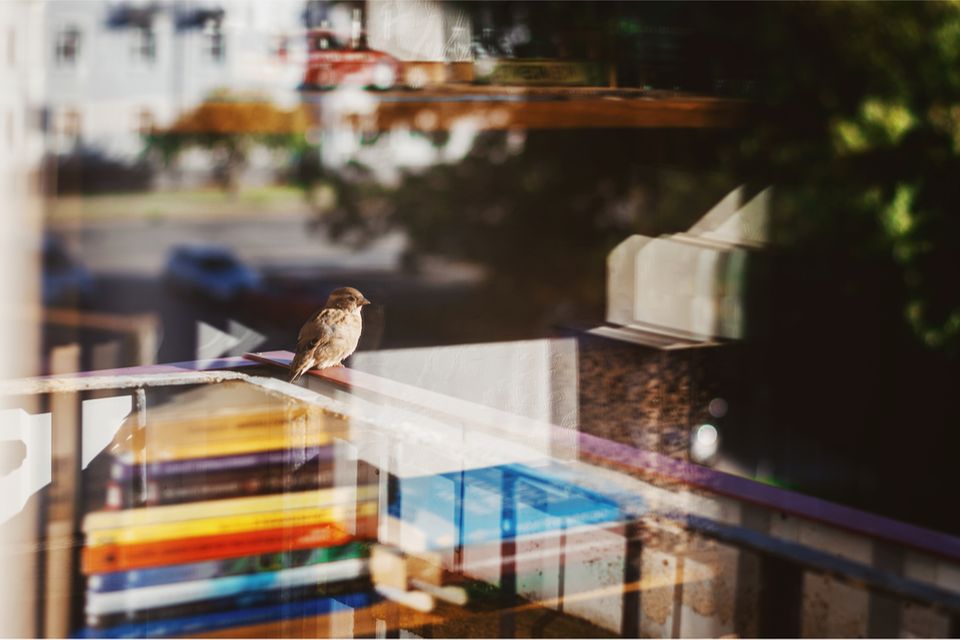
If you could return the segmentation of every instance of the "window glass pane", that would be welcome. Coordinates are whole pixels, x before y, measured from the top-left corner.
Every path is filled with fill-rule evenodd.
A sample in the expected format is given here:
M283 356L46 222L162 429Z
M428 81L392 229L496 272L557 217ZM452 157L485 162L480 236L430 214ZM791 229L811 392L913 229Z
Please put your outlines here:
M960 368L960 231L955 202L960 200L960 7L954 3L752 3L244 0L212 1L53 0L0 3L0 535L0 636L21 637L547 637L947 637L960 619L960 516L951 501L960 435L952 408Z

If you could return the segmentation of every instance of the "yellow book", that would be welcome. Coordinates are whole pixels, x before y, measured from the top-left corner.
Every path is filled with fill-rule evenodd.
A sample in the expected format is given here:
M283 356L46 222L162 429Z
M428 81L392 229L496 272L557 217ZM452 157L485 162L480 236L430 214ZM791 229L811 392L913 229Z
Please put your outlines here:
M313 406L268 394L242 383L224 382L177 395L165 404L132 414L121 426L108 449L114 457L127 464L226 455L294 446L321 446L332 441L333 436L342 436L348 432L349 424L345 418Z
M377 514L377 503L372 501L356 505L340 505L328 507L258 513L224 517L199 519L190 521L98 530L86 534L86 547L116 544L136 544L178 539L231 534L286 527L298 527L330 522L341 522L353 516L364 517Z
M353 485L308 491L226 499L162 506L154 506L118 511L99 511L88 514L84 519L82 529L87 533L103 529L116 529L167 523L180 523L191 520L320 507L363 502L377 499L379 487L375 485Z
M312 431L301 434L292 434L284 432L284 425L277 425L273 434L264 437L227 440L205 440L192 442L182 441L153 442L149 445L138 450L123 452L114 452L117 458L127 464L136 464L243 454L296 447L314 447L332 444L334 438L327 432Z

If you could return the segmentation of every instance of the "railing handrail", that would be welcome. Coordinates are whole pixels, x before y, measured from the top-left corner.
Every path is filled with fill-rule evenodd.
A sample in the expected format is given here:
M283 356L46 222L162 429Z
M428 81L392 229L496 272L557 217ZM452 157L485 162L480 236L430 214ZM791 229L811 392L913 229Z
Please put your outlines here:
M630 470L654 475L728 497L832 526L869 537L896 543L960 562L960 538L857 509L744 478L588 434L580 431L577 435L581 452L594 459L608 461ZM570 436L571 429L536 420L353 369L343 367L309 372L315 376L336 384L384 396L400 402L461 417L469 416L470 421L497 425L507 421L529 423L531 427L549 429L559 440ZM291 352L284 350L244 355L251 360L267 364L284 366L294 357Z

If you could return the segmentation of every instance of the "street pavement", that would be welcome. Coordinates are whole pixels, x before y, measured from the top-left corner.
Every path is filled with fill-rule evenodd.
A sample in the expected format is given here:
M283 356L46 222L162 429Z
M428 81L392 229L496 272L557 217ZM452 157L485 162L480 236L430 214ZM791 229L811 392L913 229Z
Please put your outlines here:
M418 317L454 298L462 298L482 277L475 269L445 262L427 261L428 268L412 273L400 268L406 241L398 232L357 249L330 239L320 230L308 231L309 212L293 212L258 218L190 220L167 218L100 219L51 227L50 232L61 239L71 254L95 275L95 295L81 304L85 310L118 314L155 313L162 329L156 361L165 362L196 359L201 346L197 344L199 322L225 331L233 320L262 334L265 339L258 349L292 349L298 328L334 287L349 285L359 287L375 304L368 309L362 349L415 344L431 339L430 329ZM230 248L244 262L260 271L265 279L262 289L223 303L170 286L162 277L170 249L185 244L213 244ZM75 338L86 348L105 337L83 335ZM393 320L388 332L385 319L389 307Z
M321 231L308 232L309 212L294 212L289 214L273 214L264 218L189 220L168 218L154 219L143 217L134 220L94 219L83 224L52 228L53 233L65 241L71 252L96 274L152 276L160 276L170 249L181 244L214 244L231 248L242 261L259 268L302 266L373 270L394 270L406 245L403 235L395 234L377 241L362 249L353 249L326 237Z

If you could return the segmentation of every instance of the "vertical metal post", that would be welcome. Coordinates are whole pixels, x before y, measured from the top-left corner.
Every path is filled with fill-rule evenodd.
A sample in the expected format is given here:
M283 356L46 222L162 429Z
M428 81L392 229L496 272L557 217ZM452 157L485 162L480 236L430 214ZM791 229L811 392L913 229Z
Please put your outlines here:
M642 559L643 543L641 535L642 525L635 520L627 523L625 527L626 548L624 562L622 606L621 636L625 638L640 638L640 621L641 599L640 582L642 575Z
M949 630L946 637L952 638L956 638L960 637L960 612L950 614L949 621Z
M899 637L901 624L901 602L890 595L871 590L869 597L867 628L867 637ZM903 549L875 539L872 543L873 549L873 565L878 569L889 571L897 575L902 574L903 562Z
M464 537L465 539L464 522L465 475L465 473L462 469L457 477L456 475L454 481L454 495L455 507L454 514L457 540L454 550L454 570L459 575L463 575Z
M736 587L734 609L734 631L740 637L756 637L760 635L758 631L758 600L762 587L760 569L763 559L756 554L741 547L738 551L736 575ZM770 532L770 512L765 509L748 504L741 504L741 525L748 530L766 534Z
M759 616L757 636L767 638L800 638L802 629L803 591L803 572L800 566L780 558L763 555L760 559L760 593L757 611Z
M516 493L515 489L516 477L506 470L502 470L501 540L501 554L500 586L503 597L503 606L511 607L515 604L517 586L516 565ZM503 610L500 615L500 637L505 638L514 638L516 632L514 614Z
M671 638L681 638L682 609L684 594L684 556L677 554L676 559L676 576L674 588L674 604L672 614L672 621Z
M144 387L138 387L135 392L135 396L134 400L137 419L137 429L144 437L142 441L144 447L143 454L140 465L140 489L139 504L147 504L147 487L148 483L147 472L147 463L146 463L148 446L147 439L143 433L146 427L146 409L147 403L145 389Z
M81 469L79 464L81 448L80 400L77 392L51 393L50 402L52 433L51 451L52 481L46 493L46 511L40 538L46 542L42 552L43 564L37 568L40 601L42 605L37 608L38 626L46 637L66 637L81 615L72 596L78 586L76 576L79 551L77 535L82 515L77 507L81 497ZM77 343L55 348L51 356L51 371L55 374L70 373L80 370L82 351Z

